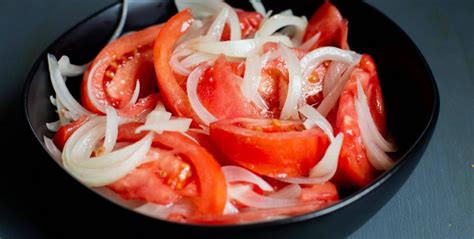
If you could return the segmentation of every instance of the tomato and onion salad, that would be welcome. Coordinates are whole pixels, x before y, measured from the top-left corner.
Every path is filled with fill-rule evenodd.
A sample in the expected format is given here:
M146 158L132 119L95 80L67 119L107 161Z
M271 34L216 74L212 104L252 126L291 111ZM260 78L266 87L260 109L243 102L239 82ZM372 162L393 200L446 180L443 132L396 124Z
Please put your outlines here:
M309 20L295 15L289 10L272 15L260 1L250 1L255 11L236 10L221 0L195 2L175 0L179 12L166 22L120 36L127 14L127 0L123 5L121 20L111 40L88 65L79 66L71 64L67 55L60 58L48 54L50 77L56 95L49 97L59 116L58 121L47 124L48 129L56 133L52 139L44 137L46 147L53 158L78 180L88 186L111 193L120 202L138 212L158 218L185 223L218 224L246 223L298 215L326 207L339 201L339 191L359 189L369 184L382 172L390 168L394 163L389 154L396 151L394 144L387 140L386 115L375 62L369 55L351 51L347 42L349 23L329 1L325 1ZM83 74L80 103L70 94L65 83L68 77Z

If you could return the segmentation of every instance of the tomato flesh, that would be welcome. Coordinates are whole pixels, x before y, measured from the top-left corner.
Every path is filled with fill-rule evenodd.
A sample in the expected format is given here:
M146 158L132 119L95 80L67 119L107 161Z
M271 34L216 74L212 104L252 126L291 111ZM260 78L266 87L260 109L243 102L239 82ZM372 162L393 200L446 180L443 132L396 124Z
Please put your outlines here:
M311 168L321 159L329 143L327 136L318 128L314 128L306 130L300 122L273 120L264 120L235 119L231 120L222 120L210 124L210 138L225 155L232 161L247 168L248 169L260 174L272 177L291 176L306 176Z
M253 36L258 29L260 25L263 20L263 16L259 13L255 12L251 12L245 11L238 9L236 9L237 17L238 15L241 31L241 38L244 39ZM227 23L224 28L223 33L221 38L222 42L230 39L230 29Z
M381 91L375 66L372 58L367 55L363 55L359 65L352 72L351 77L347 83L339 101L339 106L337 112L336 131L344 133L344 139L340 155L338 168L334 180L339 186L346 188L361 188L372 182L380 173L369 163L366 153L365 147L362 142L357 114L355 110L355 100L357 96L357 80L360 80L363 89L367 96L369 103L369 108L376 124L383 136L386 131L384 106Z
M337 8L327 0L323 4L313 15L310 19L309 23L304 36L304 41L306 41L319 32L321 34L319 38L315 44L311 48L311 50L319 47L326 46L334 46L339 47L343 49L349 49L347 42L348 26L348 22L342 16Z
M53 139L54 144L58 147L58 149L62 151L67 141L75 131L88 121L89 117L90 116L84 115L77 120L61 127L58 130L55 135Z
M93 104L88 94L93 94L99 104L105 106L109 105L117 109L128 107L136 86L137 79L140 83L140 97L144 97L154 92L156 86L154 73L153 60L152 43L161 29L161 25L156 25L134 33L123 36L107 45L96 57L84 75L81 88L81 99L85 108L94 113L101 113ZM97 68L91 79L91 88L92 92L89 92L88 85L88 79L93 67Z
M175 132L166 132L154 136L153 143L153 147L159 147L163 149L173 150L174 154L180 157L185 162L189 163L193 170L195 179L198 183L199 196L194 199L198 213L203 214L208 214L213 215L222 214L227 198L227 188L225 178L217 161L202 147L194 141L179 133ZM117 141L128 142L134 142L144 137L147 133L135 134L136 128L143 124L139 123L129 123L120 126Z

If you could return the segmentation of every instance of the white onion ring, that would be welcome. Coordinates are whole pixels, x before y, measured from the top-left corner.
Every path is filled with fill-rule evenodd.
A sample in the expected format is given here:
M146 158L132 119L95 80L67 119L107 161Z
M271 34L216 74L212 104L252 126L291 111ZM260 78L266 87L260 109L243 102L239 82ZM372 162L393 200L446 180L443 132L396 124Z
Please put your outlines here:
M289 15L276 14L268 19L262 24L254 36L259 37L266 37L270 36L278 30L284 27L290 26L294 26L296 29L296 33L294 37L293 36L293 41L296 45L300 45L302 41L308 22L305 17L287 16Z
M193 110L203 122L207 125L217 120L202 104L199 99L197 93L197 88L199 81L200 78L207 66L203 65L197 67L191 72L189 76L186 84L187 94L189 98L191 106Z
M128 106L131 106L135 104L138 100L140 92L140 81L138 80L136 81L136 85L134 91L134 92L128 104Z
M287 207L294 206L300 204L300 201L295 199L280 198L276 198L264 196L254 192L252 189L251 185L230 185L228 188L228 193L230 198L235 200L247 206L261 209L272 208Z
M262 69L266 64L269 59L270 54L268 53L261 57L256 54L252 54L246 58L245 67L244 77L241 86L241 91L244 97L246 97L249 102L254 102L257 107L264 110L268 110L268 107L266 103L262 98L258 91L259 86L261 81L261 73Z
M358 54L352 51L347 50L343 50L335 47L320 47L310 52L303 57L300 62L301 66L303 70L303 79L307 79L316 68L322 63L326 61L338 61L349 64L353 64L358 59Z
M226 21L229 16L229 10L226 6L220 10L220 11L215 18L215 19L209 28L207 33L205 37L209 39L213 42L216 42L220 40L225 26Z
M333 129L329 121L316 110L311 106L306 104L299 109L299 112L304 115L307 119L304 123L306 129L307 128L308 129L317 126L323 130L330 139L332 141L334 140L334 136Z
M162 205L151 203L147 203L143 205L134 209L136 211L149 216L161 219L167 219L169 215L176 213L176 214L180 214L184 216L188 216L192 213L193 209L191 205L188 203L176 203L169 205Z
M228 200L227 199L225 206L223 214L225 215L239 213L239 210Z
M334 141L330 144L323 157L316 166L311 169L309 177L295 177L275 178L284 182L296 184L318 184L326 182L334 176L336 172L339 159L340 149L341 151L343 140L343 134L339 133L336 137Z
M358 96L358 100L360 104L359 112L358 116L360 115L364 120L362 121L366 122L368 130L367 131L371 139L376 143L379 148L385 152L395 152L396 150L395 146L391 143L384 139L384 138L380 133L377 127L370 111L367 98L365 94L361 85L360 80L357 81Z
M182 48L178 47L173 53L170 59L170 65L174 72L178 73L182 75L189 75L189 74L191 71L181 64L180 60L178 59L180 58L191 55L194 51L191 50L186 48Z
M221 168L224 175L226 179L227 183L239 182L243 182L250 183L254 184L264 191L269 191L269 192L273 191L273 189L271 185L270 185L260 177L248 170L244 168L237 166L225 166Z
M153 131L158 133L162 133L164 131L182 132L186 132L189 128L192 121L192 119L184 118L179 118L177 119L173 119L161 122L154 124L145 124L137 128L135 132L139 133L143 131Z
M104 153L108 153L112 151L114 149L118 135L119 118L116 111L113 107L109 106L106 106L106 126L104 143L103 145L104 149Z
M60 126L61 128L61 121L59 120L56 121L48 123L46 123L46 126L49 131L56 132L59 128Z
M266 16L267 13L265 8L262 2L260 1L262 0L250 0L250 2L255 11L259 13L263 16Z
M270 197L277 198L290 198L296 199L300 197L301 195L301 187L297 184L291 184L289 185L288 185L278 191L274 193L269 195Z
M64 55L59 59L58 64L59 70L64 77L72 77L77 76L83 74L86 70L88 66L88 64L82 65L75 65L70 63L70 60L68 56Z
M56 94L57 99L61 101L61 102L68 110L72 115L74 120L78 119L81 115L86 114L90 114L81 104L76 101L69 91L65 83L65 81L59 70L58 62L55 57L51 54L47 54L48 64L51 81L53 87Z
M309 51L315 44L319 39L321 34L322 33L318 32L309 39L300 45L298 48L305 51Z
M334 87L329 93L322 101L320 105L319 105L317 109L321 114L321 115L326 116L331 110L337 102L345 86L351 75L353 70L358 64L360 60L360 56L356 61L349 66L343 74L337 81L336 85Z
M367 125L369 125L368 121L372 120L372 124L374 119L371 119L371 116L367 116L367 113L370 114L370 110L369 112L364 111L362 105L366 104L368 109L367 101L364 97L363 89L359 80L357 82L358 94L358 99L356 99L355 105L358 118L362 141L366 148L366 152L370 163L378 170L386 170L392 167L394 163L391 159L372 138L373 132L369 132L374 129L372 129ZM360 102L364 100L366 102Z
M259 50L265 43L270 42L282 43L293 48L293 44L290 39L286 36L268 36L268 37L249 39L240 40L236 40L217 42L205 42L201 41L190 44L190 48L202 52L210 53L216 55L223 54L228 57L245 58L249 55L250 52Z
M95 157L90 157L92 151L94 147L104 136L105 132L104 117L93 117L81 127L75 131L66 143L62 155L63 163L66 170L84 184L95 187L104 186L114 182L125 176L146 160L145 156L151 146L153 134L149 134L135 143L116 151Z
M326 73L324 77L323 90L323 96L326 97L334 87L337 83L337 79L341 79L340 78L344 71L348 68L348 64L336 61L332 61L329 65Z
M292 50L281 44L279 44L278 50L282 56L283 59L288 69L289 78L288 87L288 92L286 97L285 102L281 111L280 119L285 119L283 120L292 119L299 119L298 112L298 105L300 101L300 97L302 94L303 81L301 75L301 71L300 64L296 55Z

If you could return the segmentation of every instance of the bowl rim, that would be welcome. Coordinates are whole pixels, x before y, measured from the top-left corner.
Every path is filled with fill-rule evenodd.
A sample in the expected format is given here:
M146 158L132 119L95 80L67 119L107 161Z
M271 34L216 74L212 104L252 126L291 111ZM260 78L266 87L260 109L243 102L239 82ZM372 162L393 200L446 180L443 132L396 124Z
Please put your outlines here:
M428 63L418 47L403 29L390 18L382 12L367 2L362 1L358 1L357 4L362 4L366 7L375 12L392 24L401 35L415 51L421 62L429 77L433 93L431 113L427 123L421 133L416 139L414 143L402 154L394 166L380 175L368 185L333 204L325 208L295 216L269 220L238 224L210 224L184 223L165 220L139 213L127 207L121 205L113 201L102 195L95 190L83 184L77 180L74 181L111 203L134 214L161 222L189 228L198 228L206 230L231 228L236 229L250 229L270 226L287 225L312 219L324 216L341 209L365 197L383 184L399 171L406 163L408 158L414 154L417 148L421 147L424 140L429 139L430 135L436 125L439 113L440 101L439 91L434 76ZM122 2L117 2L108 5L88 16L72 26L53 41L40 55L30 69L25 81L22 94L23 108L30 129L37 140L46 152L49 155L42 138L36 132L31 121L28 103L28 97L32 82L36 73L38 72L39 66L46 58L47 54L52 47L56 45L64 38L79 27L94 18L113 8L122 6ZM65 173L74 178L71 174L64 170ZM57 163L61 168L61 164Z

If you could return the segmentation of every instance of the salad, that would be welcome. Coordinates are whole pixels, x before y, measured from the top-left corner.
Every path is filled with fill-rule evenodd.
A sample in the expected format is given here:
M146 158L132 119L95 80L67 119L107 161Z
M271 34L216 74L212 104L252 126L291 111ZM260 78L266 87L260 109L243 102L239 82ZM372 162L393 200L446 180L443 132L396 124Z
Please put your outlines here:
M279 13L267 11L260 1L250 0L255 11L236 10L221 0L190 1L175 0L179 12L164 23L122 35L122 30L127 14L127 0L123 4L121 21L110 41L88 65L74 65L66 55L58 59L51 54L47 55L51 81L56 95L49 97L60 119L46 125L55 134L52 139L44 137L46 147L51 155L68 172L82 183L99 191L115 201L138 212L161 219L185 223L212 224L247 223L305 214L328 206L340 201L339 192L361 189L394 164L388 153L396 151L394 144L387 140L386 115L375 63L371 56L351 51L348 42L348 22L329 1L325 1L308 21L306 17L294 15L290 9ZM73 98L66 85L67 77L82 76L80 100Z

